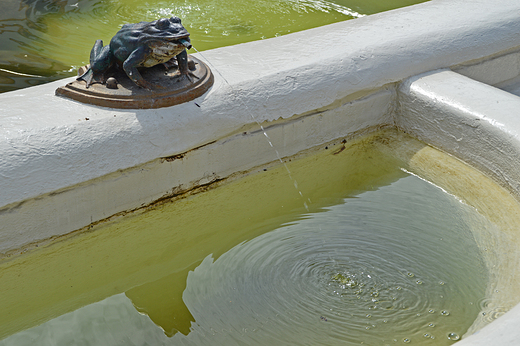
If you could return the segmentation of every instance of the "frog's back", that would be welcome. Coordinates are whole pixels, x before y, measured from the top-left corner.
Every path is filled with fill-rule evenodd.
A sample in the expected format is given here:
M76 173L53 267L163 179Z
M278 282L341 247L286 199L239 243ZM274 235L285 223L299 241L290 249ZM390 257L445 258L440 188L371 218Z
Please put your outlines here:
M140 37L141 33L146 26L150 24L149 22L142 22L134 24L126 24L122 26L122 27L111 40L110 47L113 52L123 47L130 52L136 49L140 44Z
M169 19L164 18L148 23L151 25L146 25L142 27L142 34L143 38L148 36L155 39L176 40L187 37L190 35L181 23L181 20L177 17L173 17Z
M133 24L125 24L112 39L110 43L110 49L117 59L124 61L132 52L141 47L146 48L152 46L157 45L157 42L171 42L183 38L189 37L189 32L182 26L180 18L173 17L168 19L164 18L151 22L141 22Z
M183 26L180 19L176 17L169 18L171 19L164 18L151 22L141 22L134 24L125 24L114 37L122 41L127 40L129 44L146 44L151 41L171 41L189 37L189 33Z

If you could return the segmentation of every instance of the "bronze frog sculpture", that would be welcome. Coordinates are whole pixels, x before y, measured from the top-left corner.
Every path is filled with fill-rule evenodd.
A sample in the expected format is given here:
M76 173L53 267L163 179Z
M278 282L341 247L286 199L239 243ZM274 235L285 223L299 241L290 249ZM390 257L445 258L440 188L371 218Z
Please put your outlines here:
M164 63L167 68L177 64L180 72L179 78L186 78L191 81L188 65L188 56L186 50L192 48L188 32L181 23L180 17L171 17L149 22L142 22L134 24L125 24L111 40L109 45L103 47L103 40L97 40L90 54L90 68L77 79L84 80L87 88L94 82L105 84L110 70L115 64L122 67L126 74L136 85L150 90L154 87L160 87L145 80L141 75L138 68L149 67Z

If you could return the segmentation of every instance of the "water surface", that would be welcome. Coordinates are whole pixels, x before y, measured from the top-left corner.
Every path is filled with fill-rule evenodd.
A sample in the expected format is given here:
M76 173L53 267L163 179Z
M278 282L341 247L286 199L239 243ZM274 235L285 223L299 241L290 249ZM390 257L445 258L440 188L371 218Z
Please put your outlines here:
M176 339L194 345L213 343L224 345L236 340L245 345L293 344L304 345L379 345L400 343L447 345L464 334L479 312L488 282L487 270L466 218L477 218L484 228L494 226L451 195L414 176L406 176L387 186L346 199L342 203L325 208L321 212L305 215L303 220L286 225L235 247L214 261L210 256L189 275L183 298L194 317L193 331L186 337L176 334Z
M67 345L74 344L97 345L249 345L288 344L305 345L412 344L447 345L498 316L517 302L518 239L512 236L518 227L507 215L519 215L518 203L487 178L445 154L392 130L351 141L332 143L320 148L316 154L286 162L304 197L294 187L283 166L274 166L205 192L158 205L97 226L87 232L63 238L28 253L0 262L0 345Z
M273 37L387 10L422 2L423 0L362 1L358 0L251 0L235 1L193 0L189 1L139 0L3 0L0 20L0 93L75 75L78 68L88 63L90 51L96 39L102 39L106 45L123 24L155 20L162 17L179 16L190 33L193 43L199 51L229 45Z

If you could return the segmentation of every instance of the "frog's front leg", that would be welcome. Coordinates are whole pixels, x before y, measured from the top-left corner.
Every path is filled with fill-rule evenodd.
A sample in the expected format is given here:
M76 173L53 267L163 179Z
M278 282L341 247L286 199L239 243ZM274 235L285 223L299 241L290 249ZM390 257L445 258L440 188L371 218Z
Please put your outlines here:
M123 68L129 78L137 85L148 90L152 90L154 85L144 79L138 70L138 67L143 65L149 53L148 49L144 47L140 47L131 53L128 57L123 63Z
M198 77L193 74L189 69L188 62L188 55L186 51L187 50L184 50L176 56L177 64L180 72L179 81L183 79L187 79L191 82L194 82L193 81L190 77L190 76L194 77L198 79Z

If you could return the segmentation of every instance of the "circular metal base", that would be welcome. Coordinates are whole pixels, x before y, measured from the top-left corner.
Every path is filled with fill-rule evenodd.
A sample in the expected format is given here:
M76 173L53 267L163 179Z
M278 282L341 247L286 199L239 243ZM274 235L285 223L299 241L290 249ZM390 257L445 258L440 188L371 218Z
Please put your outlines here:
M149 68L143 68L140 72L144 79L156 86L152 91L139 87L129 79L125 72L121 69L116 70L112 75L115 80L111 79L105 84L95 83L86 89L86 82L82 80L77 80L55 90L56 95L66 97L87 104L113 108L132 109L143 109L167 107L190 101L204 94L213 84L214 78L208 66L198 59L190 56L189 61L190 78L180 78L178 69L176 66L167 70L162 64ZM89 67L83 67L83 72Z

